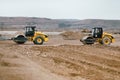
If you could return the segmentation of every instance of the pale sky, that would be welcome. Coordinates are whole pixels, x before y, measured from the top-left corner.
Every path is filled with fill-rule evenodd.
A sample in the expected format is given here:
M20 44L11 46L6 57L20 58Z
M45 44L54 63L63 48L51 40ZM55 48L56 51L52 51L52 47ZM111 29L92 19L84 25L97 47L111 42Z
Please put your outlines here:
M120 19L120 0L0 0L0 16L17 17L42 17L56 19Z

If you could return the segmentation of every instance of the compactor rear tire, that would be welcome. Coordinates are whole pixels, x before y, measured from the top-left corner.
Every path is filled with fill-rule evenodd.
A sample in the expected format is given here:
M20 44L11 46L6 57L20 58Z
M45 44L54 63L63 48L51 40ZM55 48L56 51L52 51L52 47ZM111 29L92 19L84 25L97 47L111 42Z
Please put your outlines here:
M111 43L111 39L108 37L104 37L102 40L102 44L105 45L110 45Z
M37 36L33 42L34 42L34 44L42 45L44 41L42 37L38 36L38 38Z

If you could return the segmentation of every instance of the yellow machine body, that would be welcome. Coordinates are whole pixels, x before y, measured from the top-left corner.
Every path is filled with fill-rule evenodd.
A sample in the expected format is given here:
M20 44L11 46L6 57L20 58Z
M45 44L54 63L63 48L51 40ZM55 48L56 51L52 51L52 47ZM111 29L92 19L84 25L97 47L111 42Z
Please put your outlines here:
M109 43L114 43L115 42L115 38L112 36L113 35L106 32L103 32L102 38L97 38L96 41L97 42L101 43L99 44L109 45ZM105 40L103 39L106 38ZM104 44L103 42L104 40Z
M44 42L47 42L48 40L48 36L42 32L35 32L33 37L28 37L26 38L30 41L34 41L36 38L37 37L39 36L43 38Z

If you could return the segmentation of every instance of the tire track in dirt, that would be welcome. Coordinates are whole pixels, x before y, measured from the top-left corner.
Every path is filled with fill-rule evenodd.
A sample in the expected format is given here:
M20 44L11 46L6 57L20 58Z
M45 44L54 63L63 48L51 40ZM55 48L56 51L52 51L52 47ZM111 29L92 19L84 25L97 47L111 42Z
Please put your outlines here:
M108 58L106 55L104 58L104 55L100 56L96 54L95 56L95 52L92 56L92 52L93 51L90 51L91 47L89 50L90 54L88 53L86 53L86 46L81 46L85 49L82 50L75 46L61 46L57 47L50 47L39 49L39 46L38 49L36 48L35 50L39 50L43 52L53 53L53 55L51 54L48 56L53 57L53 61L55 56L56 57L58 58L58 62L68 63L70 64L70 63L75 65L75 63L78 64L77 66L80 72L81 69L84 70L83 75L84 73L84 72L88 72L89 69L85 70L84 67L84 66L88 68L90 67L90 68L92 67L91 73L94 73L99 74L104 73L103 77L104 76L107 74L108 75L109 73L109 76L113 76L114 75L115 77L111 79L114 80L116 76L116 78L120 75L119 67L120 69L120 61L116 59L115 58L115 57ZM108 80L112 77L109 78L105 80ZM104 53L100 52L98 53L102 53L102 54ZM110 55L112 53L111 51ZM107 50L106 48L105 51ZM72 63L70 62L73 61ZM119 79L115 79L118 80L119 80ZM97 49L96 47L95 49ZM44 50L45 48L45 52ZM80 70L79 68L80 66Z
M40 65L33 61L28 57L27 57L19 52L22 52L23 50L25 51L25 49L22 48L22 47L14 45L0 45L0 52L1 50L0 56L1 54L0 59L0 80L49 80L47 79L52 80L66 80L68 79L61 76L59 76L50 72L46 69L45 69Z
M96 56L96 55L92 55L92 53L90 54L90 52L88 54L84 51L84 52L78 51L76 52L76 50L74 50L75 52L74 53L78 53L79 54L79 52L81 52L80 55L77 56L80 56L80 59L85 61L85 62L88 62L91 61L91 63L95 64L96 63L98 65L100 64L101 66L103 65L105 67L106 66L106 67L109 67L111 69L113 68L113 70L119 71L120 68L120 60L114 60L114 59L111 59L107 57L107 58L102 56L102 57L98 55ZM86 61L87 59L88 61ZM116 69L114 69L115 67ZM98 63L100 63L98 64ZM76 55L77 55L77 54ZM91 57L91 58L90 57ZM94 62L94 63L93 63ZM116 69L117 69L117 70Z
M82 57L83 61L84 59L87 60L92 61L92 62L96 61L96 63L100 63L103 64L103 63L107 65L107 66L116 67L114 68L118 67L116 68L120 69L120 60L119 59L115 59L117 58L115 57L110 56L112 57L108 57L108 54L107 56L103 54L102 57L100 52L100 55L96 55L95 53L90 53L89 51L89 53L85 51L74 50L73 53L77 53L75 54L81 57ZM71 50L71 49L70 48L70 50ZM81 55L78 55L79 54ZM73 56L74 56L74 55L73 54ZM93 58L90 58L91 57Z
M88 46L70 45L49 46L43 45L45 46L29 45L23 45L9 44L11 45L5 44L7 45L0 45L1 46L0 50L4 48L8 50L7 53L9 53L10 52L19 54L27 58L38 66L41 66L45 68L51 72L52 73L65 77L70 78L67 80L79 80L83 79L90 80L120 80L120 54L119 56L120 48L118 47L109 47L94 45ZM8 55L5 56L13 58L12 56ZM4 56L1 53L0 57ZM35 64L30 64L33 65ZM3 50L2 52L4 52Z
M88 62L82 61L77 61L80 63L75 63L74 61L66 60L65 60L61 58L54 58L52 59L56 62L54 63L57 63L57 65L64 63L63 64L65 63L66 65L65 66L71 70L72 68L73 70L74 71L69 71L67 75L62 73L63 72L54 72L61 75L76 77L76 76L80 76L84 78L88 78L87 79L89 78L90 80L94 80L92 79L96 80L100 79L101 80L105 80L103 79L108 80L115 80L113 79L119 80L120 77L118 75L117 77L115 73L115 75L112 75L109 73L105 73L106 69L105 68L101 68L101 64L100 66L95 64L95 65ZM94 77L95 78L91 78L92 74ZM113 76L111 77L104 77L106 76ZM112 73L113 74L114 71L112 70L111 69ZM108 70L110 71L109 68Z

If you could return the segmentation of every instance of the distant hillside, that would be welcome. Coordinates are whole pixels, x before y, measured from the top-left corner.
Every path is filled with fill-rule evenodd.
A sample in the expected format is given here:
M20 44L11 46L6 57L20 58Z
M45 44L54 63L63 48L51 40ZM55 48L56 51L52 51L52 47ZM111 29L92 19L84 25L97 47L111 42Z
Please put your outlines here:
M93 27L100 26L104 28L120 28L120 20L107 20L93 19L85 19L87 20L82 20L75 23L73 24L77 24L78 26L78 24L84 27Z
M47 18L43 18L29 17L0 17L0 27L5 28L16 28L21 29L27 25L36 25L37 27L38 28L42 28L43 29L55 27L59 24L55 21Z
M52 29L50 30L55 29L69 29L67 28L72 29L86 28L90 28L98 26L99 28L99 26L105 28L120 28L120 20L110 20L94 19L79 20L75 19L52 19L46 18L30 17L0 17L0 27L1 31L3 29L9 28L10 29L14 28L12 29L21 29L25 27L27 25L36 25L38 29L43 29L47 30L50 29L48 30Z

